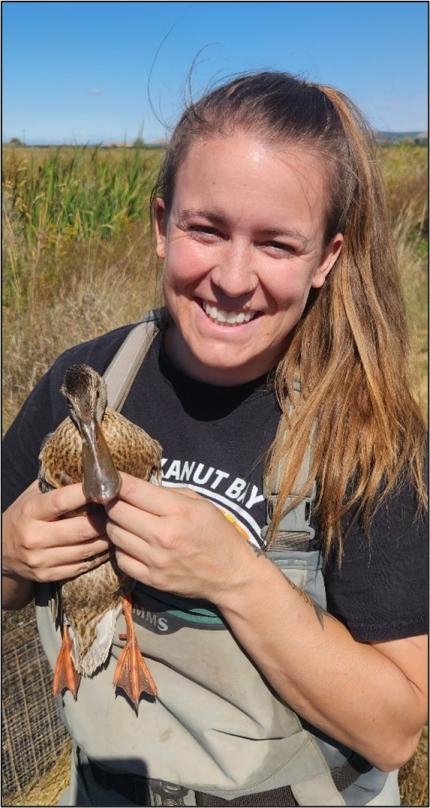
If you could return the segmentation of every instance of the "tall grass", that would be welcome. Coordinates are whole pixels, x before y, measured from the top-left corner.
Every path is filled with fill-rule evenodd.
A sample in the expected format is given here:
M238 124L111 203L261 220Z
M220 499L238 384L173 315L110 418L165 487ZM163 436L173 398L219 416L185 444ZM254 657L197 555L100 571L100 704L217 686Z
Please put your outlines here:
M410 338L410 374L414 392L426 418L428 403L428 356L427 351L428 327L428 151L426 147L405 143L391 146L381 146L380 151L381 164L388 193L392 225L396 245L404 298L406 306Z
M40 284L56 284L62 273L62 264L70 246L80 242L90 242L117 238L130 223L145 218L160 152L143 149L123 149L110 150L78 147L71 149L33 150L5 147L3 189L4 198L4 223L6 242L6 267L4 293L6 306L14 301L24 305L31 299Z
M5 364L3 412L3 422L6 427L38 379L63 349L138 317L156 298L154 267L150 242L148 208L149 198L161 151L145 149L36 149L6 148L4 153L3 202L3 332Z
M4 290L3 343L4 350L3 401L3 423L7 426L38 379L62 350L124 323L137 319L142 312L160 299L152 254L147 201L162 152L143 149L21 149L5 148L3 165L4 173L3 246ZM428 249L427 148L410 145L394 145L380 148L379 154L388 189L393 231L395 237L411 336L411 376L414 392L425 413L427 409L427 264ZM427 735L425 731L418 752L401 772L402 802L407 805L428 804L427 761Z
M72 239L91 238L97 235L118 234L124 225L144 215L147 209L148 195L154 178L160 151L141 148L107 150L99 147L89 148L82 147L39 150L5 147L3 191L17 218L17 222L28 244L46 243L50 236L54 241L60 236Z

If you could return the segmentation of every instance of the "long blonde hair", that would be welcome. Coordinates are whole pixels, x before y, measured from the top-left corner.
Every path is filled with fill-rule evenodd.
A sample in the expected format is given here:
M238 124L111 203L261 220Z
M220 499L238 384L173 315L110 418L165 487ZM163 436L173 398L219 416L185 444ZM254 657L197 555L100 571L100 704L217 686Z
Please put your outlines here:
M267 475L281 466L283 477L269 537L273 537L283 513L285 500L292 490L309 440L313 441L312 468L299 496L305 496L317 479L318 489L316 508L327 552L335 539L342 550L341 519L353 507L366 525L384 497L406 478L412 481L417 493L417 507L425 504L424 458L426 434L422 416L410 392L407 369L407 329L394 248L388 220L384 190L371 131L357 107L339 90L306 82L284 73L266 72L241 76L211 92L186 109L173 133L152 197L162 196L169 212L177 170L194 139L226 134L238 128L252 131L275 143L296 143L318 155L326 174L329 200L325 238L327 244L335 233L343 232L344 240L342 251L322 288L311 292L304 314L295 329L287 352L275 370L275 388L282 412L281 425L265 466ZM294 392L294 381L301 381L301 393Z

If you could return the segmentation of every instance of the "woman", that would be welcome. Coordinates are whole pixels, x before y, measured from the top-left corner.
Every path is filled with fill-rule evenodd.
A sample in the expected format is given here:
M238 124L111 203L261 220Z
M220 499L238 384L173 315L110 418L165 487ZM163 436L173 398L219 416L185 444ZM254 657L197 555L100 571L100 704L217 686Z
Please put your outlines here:
M134 618L142 649L158 687L158 699L141 701L137 719L123 699L113 699L111 674L122 643L116 638L109 666L81 684L76 704L67 692L63 701L65 719L76 742L72 785L67 804L92 805L163 804L236 805L399 804L396 770L414 753L426 715L424 471L424 425L406 384L404 317L380 179L369 132L356 107L338 91L304 82L282 73L269 72L235 78L186 110L172 136L153 197L157 255L164 261L163 286L167 310L122 410L163 445L163 488L123 475L120 494L106 509L106 524L93 524L86 517L60 518L85 503L80 484L41 495L35 482L40 441L67 413L58 391L66 366L82 360L103 373L130 330L130 325L66 352L35 389L6 437L7 499L4 533L5 607L20 608L37 593L39 628L51 664L59 647L43 584L80 574L87 569L87 560L113 543L119 568L138 581L134 594Z

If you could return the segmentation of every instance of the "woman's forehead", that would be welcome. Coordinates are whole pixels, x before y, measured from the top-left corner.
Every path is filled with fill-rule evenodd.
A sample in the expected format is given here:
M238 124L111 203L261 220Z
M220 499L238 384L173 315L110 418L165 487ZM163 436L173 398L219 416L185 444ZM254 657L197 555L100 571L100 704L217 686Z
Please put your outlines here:
M273 144L266 144L262 139L244 132L237 132L231 135L196 140L191 146L177 173L173 207L183 215L194 213L211 213L213 218L221 219L229 213L239 212L257 214L263 223L266 218L268 228L278 227L272 220L278 215L281 223L287 211L289 218L303 218L312 213L311 220L320 219L319 212L325 210L327 195L325 173L320 160L310 151L295 144L287 144L282 148Z

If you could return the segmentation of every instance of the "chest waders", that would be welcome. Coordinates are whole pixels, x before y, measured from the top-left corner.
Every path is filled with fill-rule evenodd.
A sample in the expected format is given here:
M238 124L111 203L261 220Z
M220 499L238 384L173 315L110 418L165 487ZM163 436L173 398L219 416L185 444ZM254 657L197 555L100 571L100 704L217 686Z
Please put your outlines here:
M213 658L224 656L231 679L242 682L243 689L249 687L261 703L260 716L274 713L270 737L259 737L241 753L241 735L248 742L246 720L243 729L240 724L241 713L229 731L238 745L231 761L232 771L239 771L238 783L225 786L204 773L204 761L200 766L197 754L195 772L203 786L196 792L190 787L174 785L188 780L179 773L190 770L179 742L169 754L175 758L178 774L176 781L172 773L165 781L149 777L137 776L130 759L119 770L109 771L109 759L104 767L96 746L92 751L89 735L84 732L85 722L75 722L62 710L64 720L76 742L72 779L85 779L88 793L98 792L97 802L87 801L83 793L79 796L79 782L74 784L75 796L70 804L96 805L285 806L292 805L319 806L382 804L398 805L397 777L386 795L388 782L394 778L376 769L350 750L323 736L315 728L306 729L296 714L281 701L261 680L259 673L237 646L232 636L220 619L204 609L194 611L195 628L187 628L186 641L173 640L173 634L155 638L153 647L146 636L143 651L146 657L158 656L161 642L169 650L173 642L174 659L186 649L188 655L208 656L208 648L213 648ZM315 484L310 495L294 505L298 492L309 475L312 449L308 446L288 504L294 506L283 518L267 555L295 585L301 588L322 608L327 608L320 550L306 550L315 532L310 525L311 511L316 492ZM157 333L165 326L168 316L164 308L151 312L131 330L105 372L109 406L119 411L122 407L144 358ZM206 703L201 706L202 715L199 742L203 747L210 742L205 736L205 720L216 724L216 717L222 709L222 701L210 706L214 687L208 665ZM267 533L279 490L281 469L274 478L264 482L267 507L267 523L262 532L263 538ZM40 618L39 628L46 653L54 660L57 647L47 635L46 618ZM221 631L212 631L207 644L202 646L199 620L216 621ZM183 679L184 702L192 705L194 694L188 678ZM255 747L254 778L242 760ZM91 699L85 701L85 690L82 696L82 708L86 713L86 722L90 723ZM154 593L152 608L156 613L158 596L162 601L163 593ZM224 730L221 742L228 750L228 736ZM280 742L272 754L271 738ZM216 759L217 751L214 744L209 757ZM164 683L157 671L155 677L160 686ZM168 617L181 614L171 610ZM165 690L173 684L166 679ZM131 709L125 704L124 716ZM219 767L228 768L224 759ZM102 687L102 672L97 676ZM258 702L255 711L258 724Z

